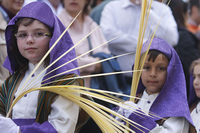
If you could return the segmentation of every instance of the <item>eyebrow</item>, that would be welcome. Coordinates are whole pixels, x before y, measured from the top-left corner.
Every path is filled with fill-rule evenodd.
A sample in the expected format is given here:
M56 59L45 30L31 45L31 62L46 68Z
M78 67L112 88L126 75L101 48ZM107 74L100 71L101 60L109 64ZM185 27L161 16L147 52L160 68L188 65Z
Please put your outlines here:
M47 30L42 28L37 28L32 31L35 31L42 30L46 32L47 32ZM24 30L20 30L17 32L27 32L27 31L23 29Z

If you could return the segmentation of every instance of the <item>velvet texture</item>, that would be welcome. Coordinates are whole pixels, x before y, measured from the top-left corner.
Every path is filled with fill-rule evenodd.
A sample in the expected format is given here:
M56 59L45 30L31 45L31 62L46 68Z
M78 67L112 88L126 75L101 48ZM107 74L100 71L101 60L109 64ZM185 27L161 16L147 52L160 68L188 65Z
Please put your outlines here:
M51 133L57 133L57 132L49 122L47 121L41 124L37 123L35 123L35 119L13 119L13 120L17 126L20 126L20 129L22 133L48 133L46 132Z
M136 111L129 116L128 118L141 125L143 127L138 127L140 126L133 124L135 123L132 123L133 125L129 124L131 129L135 131L137 133L141 133L141 130L146 133L149 133L152 129L156 127L157 123L149 116L148 116L141 111L142 110L138 110ZM132 126L135 125L137 127ZM144 127L146 128L141 128Z

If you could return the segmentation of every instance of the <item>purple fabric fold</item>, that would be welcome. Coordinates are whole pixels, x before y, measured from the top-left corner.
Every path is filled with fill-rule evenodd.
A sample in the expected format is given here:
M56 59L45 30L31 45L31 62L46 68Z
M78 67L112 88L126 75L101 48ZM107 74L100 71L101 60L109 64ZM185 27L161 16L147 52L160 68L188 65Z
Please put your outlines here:
M151 130L156 127L157 123L149 116L145 115L142 111L138 110L134 112L128 117L128 118L133 121L142 126L142 127L139 126L133 123L132 123L133 125L130 124L130 128L137 133L143 133L141 132L149 133L150 131ZM141 128L144 127L146 128ZM138 113L139 112L141 113Z
M16 64L12 55L11 52L10 46L12 45L11 42L13 35L12 37L13 32L13 28L16 22L19 18L23 18L25 17L32 18L36 19L45 24L49 26L53 34L52 38L50 39L49 48L51 48L56 41L63 32L65 29L65 27L57 17L52 11L51 9L46 3L42 2L32 2L21 9L16 16L11 19L6 29L5 35L6 37L6 41L8 57L6 59L3 65L6 68L13 74L14 70ZM67 51L72 47L74 46L74 45L68 32L66 32L62 38L53 49L50 53L50 64L56 60L56 59ZM61 65L77 57L76 56L76 55L74 47L69 53L64 56L56 63L47 70L47 73ZM73 61L55 71L50 74L46 75L43 79L43 80L48 78L54 75L56 75L65 71L73 69L78 67L77 59ZM72 71L61 75L72 74L76 74L80 75L78 70L74 70ZM48 82L53 81L56 77L44 82Z
M15 123L16 124L18 125L16 126L29 125L30 125L34 123L35 121L35 119L12 119Z
M178 55L177 54L173 47L170 45L164 40L160 38L154 38L150 47L150 50L156 50L161 52L166 55L169 59L170 60L169 64L167 68L167 78L165 83L161 91L156 99L152 105L150 109L150 112L152 112L160 116L158 117L154 117L155 122L156 121L160 119L161 116L161 118L172 117L185 117L192 125L193 123L190 114L189 108L187 100L186 89L186 84L183 70L181 62ZM139 86L138 84L137 94L141 93L145 90L145 86L142 83L140 78ZM151 40L147 40L143 45L144 47Z
M21 133L57 133L57 132L51 124L47 121L41 124L40 124L36 122L35 123L35 119L13 119L13 120L15 123L16 124L19 126L20 126Z

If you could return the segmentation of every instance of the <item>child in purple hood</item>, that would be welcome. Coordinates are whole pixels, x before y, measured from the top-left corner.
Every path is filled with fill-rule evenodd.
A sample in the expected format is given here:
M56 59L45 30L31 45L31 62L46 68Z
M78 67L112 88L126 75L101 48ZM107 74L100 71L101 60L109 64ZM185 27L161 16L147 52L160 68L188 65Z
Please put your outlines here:
M79 75L79 70L74 70L70 72L59 75L61 73L78 67L76 60L48 74L47 73L76 57L75 50L73 49L40 75L39 75L45 68L73 46L73 43L67 31L62 38L52 50L45 60L30 78L30 80L23 86L27 78L46 53L63 32L65 28L58 18L53 13L49 7L44 2L34 2L23 7L13 19L9 22L5 33L8 56L4 63L4 67L8 69L12 75L8 78L0 88L0 128L1 132L11 133L16 133L20 132L25 133L34 133L38 132L43 133L65 132L70 133L74 132L77 123L79 111L79 106L66 98L50 92L44 91L36 91L29 93L20 99L15 105L9 118L5 118L14 99L20 90L24 90L29 84L29 88L34 88L43 85L47 86L50 85L64 85L66 84L83 85L83 80L81 79L60 81L55 81L61 79L66 79L69 77L74 77ZM57 76L53 78L49 78L52 76Z
M119 108L118 112L133 121L143 126L144 128L138 126L133 124L135 126L130 125L131 129L132 129L138 133L143 133L136 128L142 129L145 133L149 132L158 133L188 133L189 127L189 123L193 124L190 115L186 94L186 84L181 62L176 52L173 47L168 44L165 40L158 38L154 38L152 42L151 46L144 64L143 69L137 91L137 96L146 100L140 100L136 99L134 103L130 101L125 102L125 103L136 107L137 111L130 111L125 109L121 107ZM143 44L145 46L150 40ZM139 111L140 113L136 112Z
M200 59L196 59L198 60L193 61L190 67L191 74L190 81L190 89L189 102L191 114L192 119L194 123L194 126L190 125L190 133L197 133L195 132L199 133L200 131L200 102L199 103L200 99Z

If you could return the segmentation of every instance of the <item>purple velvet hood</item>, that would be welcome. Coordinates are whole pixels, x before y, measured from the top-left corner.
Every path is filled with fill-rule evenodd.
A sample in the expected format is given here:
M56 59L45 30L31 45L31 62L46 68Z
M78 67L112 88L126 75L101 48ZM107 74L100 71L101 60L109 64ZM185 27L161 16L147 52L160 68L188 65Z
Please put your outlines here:
M3 66L6 68L13 74L14 70L16 64L13 61L13 57L11 53L10 47L12 38L13 30L13 28L16 22L19 18L27 17L36 19L45 24L49 26L53 34L52 38L50 39L49 48L50 48L59 37L65 29L64 25L61 22L53 12L49 6L43 2L32 2L21 9L16 16L11 19L6 29L5 35L6 37L6 41L8 57L6 59ZM50 53L50 64L60 56L74 45L68 32L66 32L64 36L62 38ZM56 63L47 70L47 72L48 72L61 65L75 58L76 58L76 56L75 49L73 49ZM76 60L72 62L44 77L44 79L68 70L78 67L77 61ZM79 70L75 70L65 74L70 74L74 73L79 75Z
M162 118L171 117L185 117L192 125L192 120L190 114L189 108L187 100L186 89L186 84L181 62L176 52L172 46L168 44L165 40L158 38L154 38L151 45L150 50L157 50L161 52L169 58L170 60L169 64L167 68L167 78L165 83L161 91L156 99L152 105L150 109L150 111L158 115ZM137 94L142 93L145 89L144 85L142 84L141 79L138 86ZM160 118L155 117L154 120L159 120ZM149 41L145 42L146 43Z

